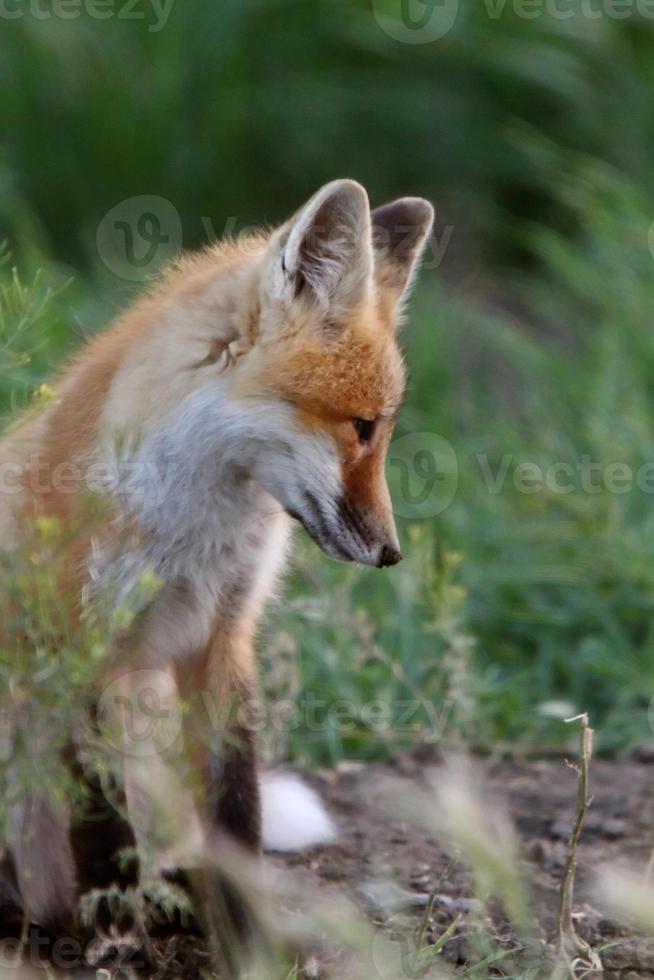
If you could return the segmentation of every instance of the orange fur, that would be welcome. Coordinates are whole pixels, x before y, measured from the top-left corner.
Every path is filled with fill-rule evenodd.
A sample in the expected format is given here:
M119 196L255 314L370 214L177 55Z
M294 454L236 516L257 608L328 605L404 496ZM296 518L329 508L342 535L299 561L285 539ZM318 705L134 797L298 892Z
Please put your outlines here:
M385 473L385 457L404 390L405 372L395 333L399 304L432 223L431 206L408 198L371 215L364 190L352 181L338 181L322 189L294 218L276 230L219 244L180 259L152 289L79 353L53 382L54 397L42 411L29 413L0 445L0 468L18 467L17 491L0 489L0 539L12 549L30 541L28 524L36 515L57 518L65 539L62 578L84 596L96 583L95 555L118 575L152 558L164 583L104 676L115 678L125 666L173 668L182 697L196 703L204 686L225 702L234 693L246 702L255 683L253 635L284 556L289 515L298 516L314 539L329 555L374 565L394 564L400 557ZM137 506L112 489L103 493L100 517L86 523L90 475L115 455L126 440L144 493ZM249 845L257 840L258 814L248 822L244 799L256 810L259 791L252 768L245 796L229 785L215 815ZM229 779L237 780L254 759L251 735L244 725L246 753L230 750ZM407 214L415 223L410 251L401 253L393 222L406 223ZM147 464L164 465L165 498L155 502ZM192 746L210 779L215 768L206 752ZM205 799L216 800L215 786Z

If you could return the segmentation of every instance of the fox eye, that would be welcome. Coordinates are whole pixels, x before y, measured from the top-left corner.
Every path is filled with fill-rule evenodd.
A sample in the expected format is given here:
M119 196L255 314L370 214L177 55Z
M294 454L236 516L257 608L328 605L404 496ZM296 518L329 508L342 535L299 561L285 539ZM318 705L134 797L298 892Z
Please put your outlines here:
M360 418L353 418L353 424L360 442L365 443L369 442L373 436L376 424L376 420L371 420Z

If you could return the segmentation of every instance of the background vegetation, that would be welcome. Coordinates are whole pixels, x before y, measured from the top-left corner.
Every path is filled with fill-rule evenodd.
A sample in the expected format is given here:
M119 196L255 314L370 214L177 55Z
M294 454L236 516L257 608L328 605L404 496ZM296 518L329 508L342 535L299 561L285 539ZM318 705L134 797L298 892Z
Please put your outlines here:
M651 169L654 162L654 21L646 15L612 16L613 5L571 3L564 18L549 4L534 17L521 16L522 6L460 1L452 30L424 44L396 40L401 5L393 0L223 0L176 1L160 30L152 9L141 3L143 19L39 16L25 3L0 33L0 234L10 249L0 296L0 407L7 418L84 336L104 327L141 285L120 276L99 243L98 228L111 208L141 194L169 200L180 219L182 245L193 248L226 229L283 218L324 182L342 174L362 180L375 203L407 192L430 197L438 209L435 252L427 263L404 338L413 378L398 434L390 465L407 560L390 574L336 567L304 542L285 598L266 631L264 685L277 698L320 700L318 725L308 725L305 712L271 736L271 751L312 762L379 755L420 738L458 740L487 749L560 744L570 735L560 719L587 709L605 751L652 741L648 710L654 690L654 475L642 476L654 462L654 369ZM551 482L524 490L524 463L536 464ZM374 715L373 700L392 706L390 717ZM614 465L631 467L627 491ZM505 474L501 488L489 486L488 475ZM414 504L425 489L428 506Z

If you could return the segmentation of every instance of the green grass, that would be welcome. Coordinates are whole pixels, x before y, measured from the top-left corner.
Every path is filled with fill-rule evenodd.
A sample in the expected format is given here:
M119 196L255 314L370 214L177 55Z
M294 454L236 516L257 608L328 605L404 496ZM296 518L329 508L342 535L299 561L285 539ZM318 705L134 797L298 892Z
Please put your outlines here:
M316 689L329 699L349 698L356 706L376 697L415 700L416 736L425 735L427 717L436 717L436 733L483 747L565 744L569 736L561 718L589 710L601 751L652 742L648 708L654 692L654 410L653 406L654 338L651 327L654 262L647 245L651 210L627 182L605 167L586 162L571 167L561 197L580 228L577 243L543 229L533 234L533 247L541 257L542 273L504 284L506 309L521 305L525 316L489 310L484 298L458 298L443 289L425 289L419 296L405 343L413 376L397 434L436 433L450 444L458 467L458 484L451 503L433 518L399 518L406 561L390 574L338 569L307 550L305 572L294 581L282 622L298 649L302 665L293 696ZM406 730L382 738L363 724L346 733L327 725L325 737L299 732L289 740L292 751L334 760L342 756L378 754L411 737ZM534 483L519 468L527 464L565 487ZM418 451L411 457L401 450L417 490L422 479ZM498 476L505 465L504 481L494 493L484 475ZM399 480L394 479L394 499L406 513ZM451 473L442 486L451 490Z

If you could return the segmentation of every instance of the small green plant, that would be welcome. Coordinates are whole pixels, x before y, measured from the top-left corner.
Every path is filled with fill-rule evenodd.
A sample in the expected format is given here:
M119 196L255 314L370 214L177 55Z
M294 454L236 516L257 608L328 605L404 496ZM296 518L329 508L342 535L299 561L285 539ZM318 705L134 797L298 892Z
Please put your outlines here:
M63 803L78 791L79 786L62 763L62 755L75 734L81 734L86 711L92 703L99 673L117 638L122 634L134 616L127 599L121 606L101 603L81 606L74 582L69 580L68 562L75 535L66 537L55 518L37 518L17 549L0 555L0 709L4 723L3 764L0 768L0 821L6 818L12 803L31 794ZM143 600L142 590L137 588L139 605Z
M405 561L381 582L371 581L371 572L351 567L346 570L317 558L313 545L301 548L290 598L274 617L270 642L262 644L264 673L271 723L266 730L270 753L306 761L336 762L344 757L379 758L393 750L423 742L457 744L467 741L473 724L476 697L470 663L473 644L466 622L466 590L459 584L461 556L441 548L428 524L409 525Z
M46 277L41 270L37 271L27 285L22 280L16 267L10 266L10 255L7 247L0 247L0 429L9 417L7 413L27 404L30 393L35 389L47 370L48 358L56 333L55 327L58 314L58 304L67 283L62 283L56 286L45 284Z

